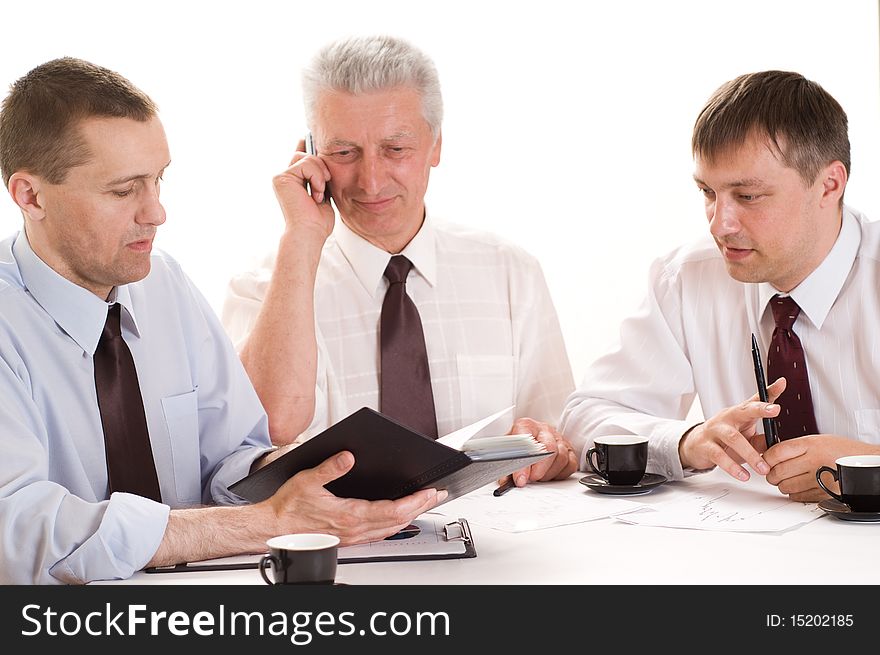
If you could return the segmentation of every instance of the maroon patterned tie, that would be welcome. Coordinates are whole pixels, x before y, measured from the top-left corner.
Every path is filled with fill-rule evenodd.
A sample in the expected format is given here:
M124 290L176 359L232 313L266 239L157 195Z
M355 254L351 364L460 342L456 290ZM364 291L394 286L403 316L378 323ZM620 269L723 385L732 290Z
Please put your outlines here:
M776 325L772 335L768 355L768 376L771 383L780 377L786 377L786 389L776 402L781 405L781 411L776 420L780 439L788 439L805 435L818 433L814 412L804 352L800 340L792 328L801 310L795 301L789 296L784 297L776 295L771 299L770 303Z
M133 493L161 502L161 495L146 422L144 407L134 362L130 351L122 337L120 326L120 306L117 302L109 309L105 325L93 358L96 389L104 436L109 486L111 493L118 491Z
M380 378L380 412L427 437L438 438L437 426L430 374L422 325L417 307L405 291L406 279L413 265L405 256L397 255L392 257L383 275L390 281L382 306L380 322L381 369Z

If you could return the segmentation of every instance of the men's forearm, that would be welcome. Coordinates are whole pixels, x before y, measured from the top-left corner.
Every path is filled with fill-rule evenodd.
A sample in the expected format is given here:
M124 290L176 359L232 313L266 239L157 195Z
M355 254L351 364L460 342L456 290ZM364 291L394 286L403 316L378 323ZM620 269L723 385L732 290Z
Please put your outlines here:
M275 443L288 443L308 427L314 413L317 354L314 312L314 283L324 239L320 234L306 230L287 230L281 238L275 269L254 328L240 354L241 359L269 417L270 433Z
M171 510L162 542L147 566L166 566L178 563L261 552L265 549L265 542L272 530L266 528L273 523L268 506L263 504L245 506L225 507L209 507Z

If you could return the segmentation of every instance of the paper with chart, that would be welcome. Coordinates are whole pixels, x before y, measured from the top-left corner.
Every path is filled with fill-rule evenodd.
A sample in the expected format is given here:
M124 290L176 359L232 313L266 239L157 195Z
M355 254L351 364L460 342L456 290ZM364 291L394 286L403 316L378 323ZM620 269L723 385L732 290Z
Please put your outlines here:
M633 512L614 516L617 520L632 524L639 525L721 531L758 532L773 532L787 530L807 523L824 515L816 504L791 501L772 486L740 485L736 483L715 483L695 490L684 498L672 500Z
M585 490L573 477L566 481L533 483L521 488L516 488L499 497L492 496L497 484L490 484L447 503L437 510L451 517L464 517L470 522L502 531L516 533L600 519L621 512L631 511L644 507L641 503L593 493Z

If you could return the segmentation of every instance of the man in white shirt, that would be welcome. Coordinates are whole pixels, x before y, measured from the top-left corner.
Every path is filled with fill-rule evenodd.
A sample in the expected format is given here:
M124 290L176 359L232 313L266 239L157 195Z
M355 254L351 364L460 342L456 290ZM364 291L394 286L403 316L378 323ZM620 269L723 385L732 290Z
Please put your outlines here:
M616 432L649 435L649 471L679 480L688 473L718 466L737 479L747 480L746 464L796 501L828 497L817 487L816 469L848 454L880 454L880 350L876 347L880 322L880 227L842 203L850 166L846 115L838 103L820 86L795 73L768 71L739 77L718 88L697 119L692 143L696 167L694 178L703 195L712 238L677 249L653 264L649 294L639 313L623 322L618 347L591 365L580 388L568 399L560 427L583 456L595 437ZM756 335L765 367L782 358L777 339L799 339L801 367L793 360L786 375L768 387L770 403L759 402L750 346L752 334ZM767 449L760 420L775 417L783 427L801 410L810 419L798 420L790 437ZM693 427L684 419L697 395L707 420ZM774 304L793 307L777 315Z
M166 219L158 188L171 156L154 102L117 73L78 59L63 58L38 66L14 84L0 111L0 169L9 192L24 217L24 229L0 243L0 579L0 583L78 584L101 579L125 578L144 567L263 551L268 537L293 532L332 532L348 544L388 536L445 497L445 491L425 490L394 502L336 498L323 485L345 474L354 464L351 453L342 453L292 478L265 501L248 506L227 487L273 458L266 416L226 333L211 308L170 256L151 250L156 231Z
M514 475L516 483L569 476L578 466L573 451L551 424L574 385L556 314L538 262L522 250L490 234L440 222L426 213L424 199L430 171L440 161L442 104L436 69L425 55L404 41L383 37L349 39L329 45L319 53L303 76L306 114L318 155L297 152L290 171L302 181L298 188L291 187L287 223L308 225L318 240L332 232L320 255L315 294L318 345L317 363L302 349L303 316L296 278L288 272L296 258L317 259L314 247L305 255L302 244L283 237L277 252L258 270L233 278L222 318L270 417L270 433L277 444L310 437L365 405L385 412L388 401L434 403L412 419L418 421L431 414L422 433L445 434L514 404L518 418L512 430L531 432L557 455ZM426 390L407 397L408 388L381 393L391 375L382 362L385 336L379 325L389 283L385 277L394 255L402 255L412 267L403 278L407 294L417 308L424 339L418 339L427 361ZM317 392L304 385L306 363L314 365ZM334 211L325 196L331 195L341 220L334 222ZM302 409L315 406L314 415Z

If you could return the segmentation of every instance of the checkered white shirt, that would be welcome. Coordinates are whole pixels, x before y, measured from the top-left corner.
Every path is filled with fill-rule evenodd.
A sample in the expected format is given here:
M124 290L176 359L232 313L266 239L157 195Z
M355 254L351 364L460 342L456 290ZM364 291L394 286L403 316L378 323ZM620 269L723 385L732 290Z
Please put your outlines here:
M556 313L539 263L525 251L493 235L463 227L438 222L428 216L419 232L401 253L413 262L406 289L419 311L425 335L439 432L441 436L515 403L517 417L526 416L555 424L568 394L573 390L573 377ZM379 408L379 323L381 307L388 284L382 275L392 255L366 241L338 221L323 251L317 275L315 297L319 356L315 420L303 436L309 437L363 407ZM253 327L275 263L273 253L257 269L232 278L223 312L223 324L239 347Z

